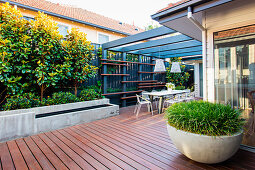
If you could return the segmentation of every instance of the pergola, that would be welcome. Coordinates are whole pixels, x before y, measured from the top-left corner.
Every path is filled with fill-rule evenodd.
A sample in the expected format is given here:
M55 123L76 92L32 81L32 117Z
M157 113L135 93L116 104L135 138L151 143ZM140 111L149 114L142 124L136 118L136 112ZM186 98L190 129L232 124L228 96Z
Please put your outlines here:
M126 83L129 83L126 80L127 65L124 63L134 63L139 65L138 74L146 73L142 71L140 66L147 63L142 63L141 57L144 56L151 57L151 62L152 70L155 65L154 63L156 58L164 59L174 57L182 57L186 60L197 60L202 58L202 44L201 42L190 37L177 32L174 30L164 26L147 31L143 32L120 39L105 43L102 46L102 61L107 62L115 62L122 63L122 74L117 74L122 77L122 92L118 93L123 95L122 99L127 98L125 94L138 92L140 91L128 92L126 90ZM104 90L103 88L104 95L112 95L107 92L107 76L111 76L111 74L107 74L107 66L110 63L103 63L103 71L102 71ZM107 60L107 53L108 49L109 51L120 52L122 55L122 60ZM138 62L134 62L126 61L126 54L133 54L138 55ZM139 79L135 82L141 82L142 80L139 74ZM149 73L153 74L153 72L145 72ZM123 101L123 105L125 105L125 101Z

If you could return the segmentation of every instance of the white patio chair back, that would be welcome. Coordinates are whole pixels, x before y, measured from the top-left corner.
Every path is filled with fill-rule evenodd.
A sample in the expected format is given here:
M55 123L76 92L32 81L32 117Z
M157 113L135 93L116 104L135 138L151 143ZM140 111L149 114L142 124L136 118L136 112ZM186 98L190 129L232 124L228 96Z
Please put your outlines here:
M141 103L140 98L140 96L136 94L137 99L137 103Z
M145 93L149 93L147 91L143 91L142 94L142 98L149 100L149 95Z
M153 114L153 112L152 103L148 100L141 96L136 94L137 99L137 103L134 111L134 114L135 112L137 117L139 113L142 105L145 104L146 104L148 108L148 113L151 109L152 116Z

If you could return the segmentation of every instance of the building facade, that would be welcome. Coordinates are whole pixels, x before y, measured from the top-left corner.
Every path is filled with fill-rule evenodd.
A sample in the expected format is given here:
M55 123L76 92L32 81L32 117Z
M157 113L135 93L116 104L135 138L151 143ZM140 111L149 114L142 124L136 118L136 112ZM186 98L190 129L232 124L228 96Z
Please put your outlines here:
M244 137L243 144L255 147L255 135L254 128L251 123L254 123L254 113L251 113L251 101L249 101L247 93L251 91L255 90L255 16L255 0L211 0L207 1L191 0L183 0L175 4L171 4L166 8L153 15L152 18L164 25L203 42L203 94L204 100L228 104L235 108L239 108L243 110L243 117L247 119L247 130Z
M8 2L12 5L16 6L21 12L25 19L29 20L34 19L38 12L39 11L43 12L51 17L54 21L58 23L60 33L65 36L67 34L67 30L69 30L74 27L87 34L87 39L93 43L100 44L111 41L144 31L143 30L135 26L124 23L101 15L88 11L84 9L74 7L66 5L58 4L43 0L37 1L39 0L0 0L0 2L4 3Z

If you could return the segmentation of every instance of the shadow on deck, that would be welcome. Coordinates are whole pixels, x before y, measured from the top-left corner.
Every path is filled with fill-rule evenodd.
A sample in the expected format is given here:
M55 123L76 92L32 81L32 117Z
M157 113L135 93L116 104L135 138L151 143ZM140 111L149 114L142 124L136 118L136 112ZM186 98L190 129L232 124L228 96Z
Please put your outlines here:
M165 122L162 115L152 115L146 111L147 107L143 107L138 117L133 114L134 107L121 108L119 117L117 116L85 124L78 125L66 128L15 140L0 144L0 169L66 169L157 169L255 169L255 154L244 150L239 150L237 154L229 160L220 164L212 165L200 164L189 159L180 153L171 142L168 136Z

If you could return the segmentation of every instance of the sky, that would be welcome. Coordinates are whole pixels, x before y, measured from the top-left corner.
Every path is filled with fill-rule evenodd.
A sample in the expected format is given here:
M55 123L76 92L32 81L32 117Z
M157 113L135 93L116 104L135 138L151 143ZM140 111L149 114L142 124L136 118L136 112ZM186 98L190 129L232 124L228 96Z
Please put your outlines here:
M156 22L151 19L151 15L156 13L159 10L165 7L170 3L174 3L180 0L47 0L56 3L71 5L75 7L77 7L85 9L105 16L114 19L133 25L137 26L144 29L146 26L153 23L153 25L157 24L157 22Z

